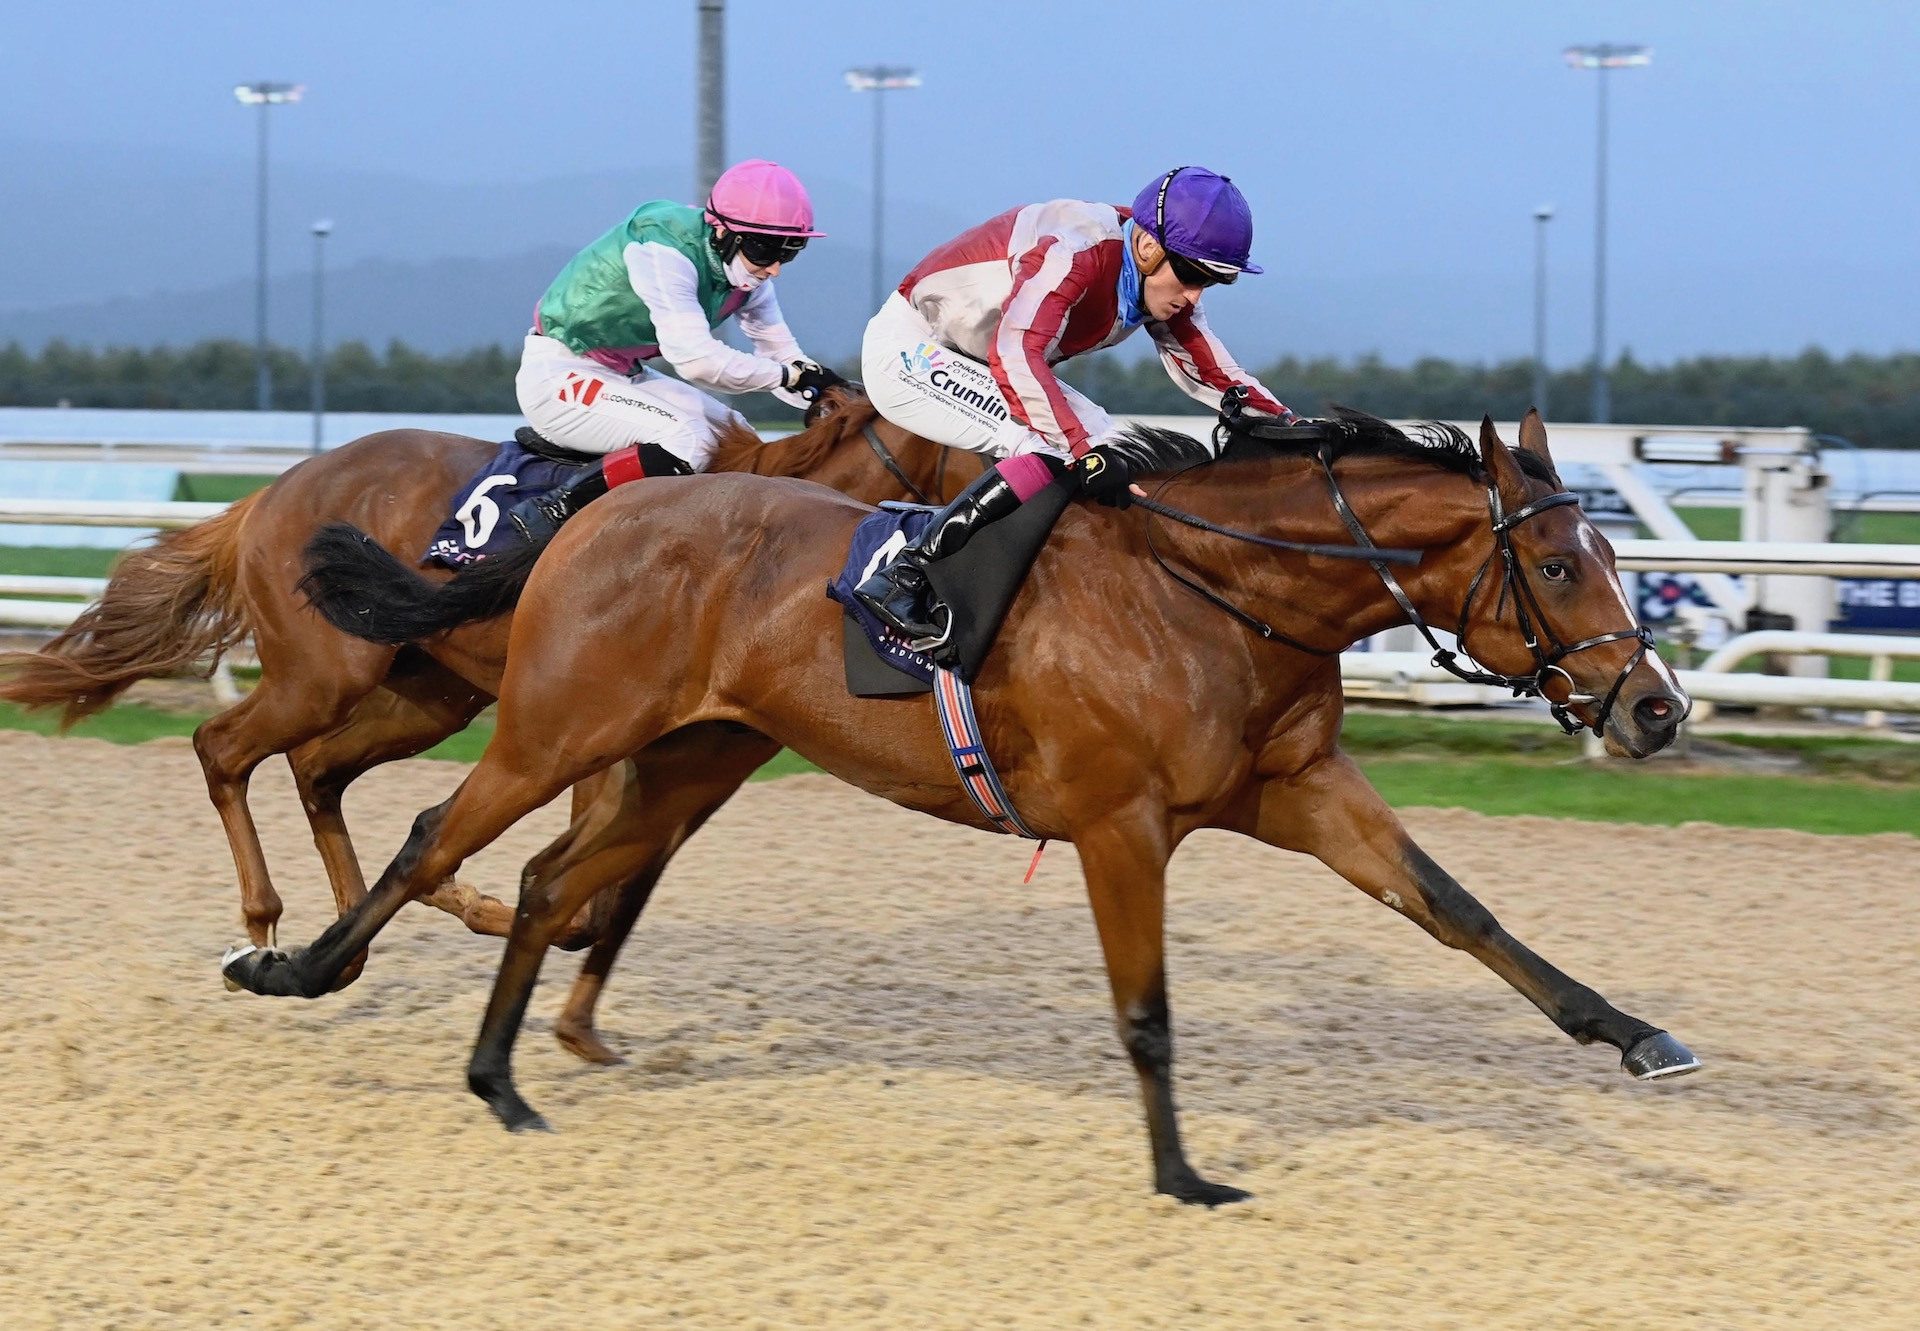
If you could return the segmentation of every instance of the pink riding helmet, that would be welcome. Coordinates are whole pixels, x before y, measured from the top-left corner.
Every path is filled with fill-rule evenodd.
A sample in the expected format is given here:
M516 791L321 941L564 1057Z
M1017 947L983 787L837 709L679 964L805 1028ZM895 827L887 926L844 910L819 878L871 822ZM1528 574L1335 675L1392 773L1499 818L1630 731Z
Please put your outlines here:
M765 159L750 159L730 167L716 180L706 205L707 221L720 223L733 231L800 237L817 237L826 234L813 229L813 210L808 194L797 177L788 169Z

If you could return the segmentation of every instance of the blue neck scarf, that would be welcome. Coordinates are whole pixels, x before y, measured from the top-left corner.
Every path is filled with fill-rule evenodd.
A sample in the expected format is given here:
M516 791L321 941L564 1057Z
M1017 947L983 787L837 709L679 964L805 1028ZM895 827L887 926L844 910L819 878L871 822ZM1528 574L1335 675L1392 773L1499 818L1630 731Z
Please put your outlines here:
M1142 296L1142 278L1134 258L1132 245L1135 223L1129 219L1123 226L1122 237L1123 262L1117 286L1119 315L1123 325L1130 329L1142 323L1146 316L1141 304Z

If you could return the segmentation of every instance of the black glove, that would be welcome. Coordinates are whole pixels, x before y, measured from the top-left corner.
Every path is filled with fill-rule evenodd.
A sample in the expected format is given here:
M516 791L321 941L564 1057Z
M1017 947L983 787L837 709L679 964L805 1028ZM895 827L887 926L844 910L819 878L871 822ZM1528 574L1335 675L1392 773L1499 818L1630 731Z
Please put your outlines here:
M796 362L783 368L782 387L795 393L809 402L817 401L824 390L847 383L844 377L828 367L807 362Z
M1132 503L1130 465L1122 453L1107 445L1091 448L1073 464L1072 472L1080 495L1110 507L1125 508Z

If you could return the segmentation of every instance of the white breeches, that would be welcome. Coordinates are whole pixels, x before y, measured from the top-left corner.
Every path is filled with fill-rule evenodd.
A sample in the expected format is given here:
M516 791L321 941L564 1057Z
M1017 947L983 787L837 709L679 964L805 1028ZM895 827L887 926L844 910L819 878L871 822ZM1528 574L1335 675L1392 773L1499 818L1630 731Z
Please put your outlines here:
M1069 453L1013 419L989 366L934 341L929 323L896 291L868 324L863 341L862 375L869 398L887 420L927 439L1000 458L1040 452L1068 459ZM1114 427L1106 411L1063 383L1061 389L1093 438L1098 439Z
M715 447L718 432L728 424L748 428L743 417L715 398L679 380L642 367L630 378L577 354L560 341L535 333L527 334L515 386L521 410L533 428L552 443L584 453L607 454L637 443L655 443L699 471L704 469Z

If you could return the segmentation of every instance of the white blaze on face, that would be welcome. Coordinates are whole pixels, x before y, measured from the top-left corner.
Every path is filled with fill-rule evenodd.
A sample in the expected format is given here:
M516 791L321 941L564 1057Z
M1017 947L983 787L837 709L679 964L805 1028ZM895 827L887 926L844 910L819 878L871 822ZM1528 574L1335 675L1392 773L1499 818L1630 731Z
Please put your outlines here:
M1598 530L1591 521L1583 519L1577 526L1578 538L1582 553L1591 565L1606 570L1606 582L1620 614L1620 622L1623 627L1638 627L1639 620L1619 578L1612 559L1602 545ZM1650 648L1640 664L1654 671L1660 679L1664 688L1686 708L1689 699L1670 666ZM1570 663L1563 660L1563 667Z

